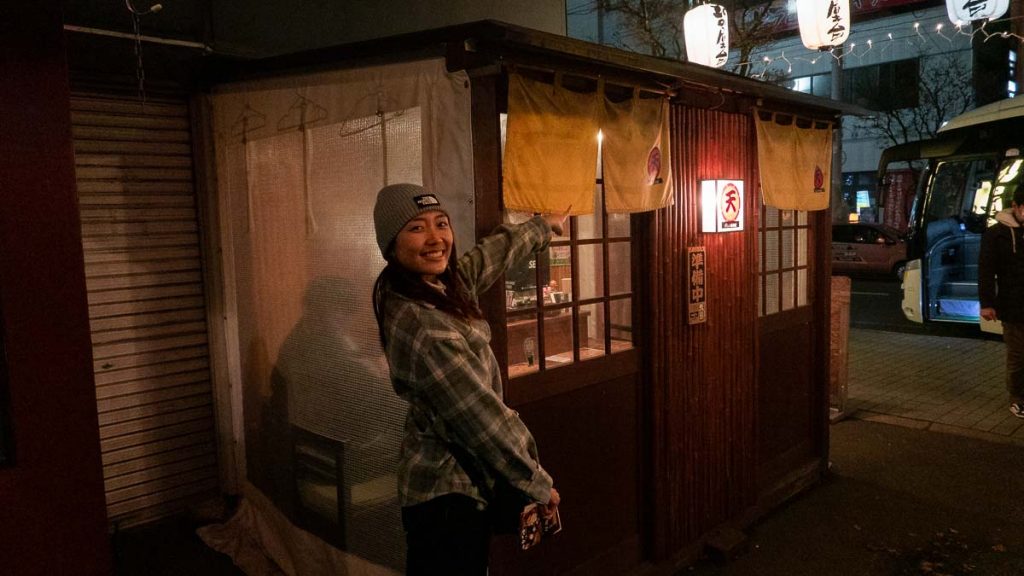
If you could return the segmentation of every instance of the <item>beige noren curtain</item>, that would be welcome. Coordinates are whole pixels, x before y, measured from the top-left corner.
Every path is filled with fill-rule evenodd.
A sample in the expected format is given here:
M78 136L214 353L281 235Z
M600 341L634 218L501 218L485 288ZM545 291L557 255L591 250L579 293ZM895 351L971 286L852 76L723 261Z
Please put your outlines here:
M505 209L544 213L562 213L571 205L571 214L593 213L593 193L598 141L599 93L577 93L563 88L558 81L548 84L532 80L515 73L509 73L509 108L505 155L503 192Z
M639 97L639 91L635 89L633 98L616 103L604 98L604 117L602 123L602 130L604 134L602 155L606 210L610 213L629 213L660 209L672 203L668 101L662 97L645 99Z
M767 119L763 119L755 109L754 116L757 131L758 165L765 204L781 209L807 211L828 209L830 196L832 141L831 125L820 127L812 121L809 127L800 127L795 117L790 124L779 124L774 113Z
M603 174L606 208L610 213L628 213L659 209L672 203L668 102L663 98L639 98L639 90L634 90L633 97L621 102L609 101L599 80L596 92L578 93L563 87L557 73L553 84L535 81L511 71L509 75L509 109L504 162L504 203L506 209L533 212L563 212L571 205L573 215L592 213L594 209L593 190L598 150L598 130L603 131Z

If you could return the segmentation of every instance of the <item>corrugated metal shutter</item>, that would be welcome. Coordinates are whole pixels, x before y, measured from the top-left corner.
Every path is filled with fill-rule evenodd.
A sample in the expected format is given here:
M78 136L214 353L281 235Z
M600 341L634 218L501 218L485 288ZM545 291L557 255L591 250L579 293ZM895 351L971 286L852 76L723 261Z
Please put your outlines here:
M189 504L217 492L218 478L206 319L188 104L184 101L148 101L144 106L137 100L76 93L71 104L76 164L108 514L110 521L124 527L143 523L179 512Z

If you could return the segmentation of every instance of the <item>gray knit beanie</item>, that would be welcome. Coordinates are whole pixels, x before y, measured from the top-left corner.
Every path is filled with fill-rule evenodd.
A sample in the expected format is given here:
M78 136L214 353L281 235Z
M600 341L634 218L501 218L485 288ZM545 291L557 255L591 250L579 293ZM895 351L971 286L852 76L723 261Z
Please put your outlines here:
M435 210L447 213L436 196L419 185L408 183L402 183L385 186L378 193L374 210L374 223L377 242L382 254L386 257L387 249L406 223L418 214Z

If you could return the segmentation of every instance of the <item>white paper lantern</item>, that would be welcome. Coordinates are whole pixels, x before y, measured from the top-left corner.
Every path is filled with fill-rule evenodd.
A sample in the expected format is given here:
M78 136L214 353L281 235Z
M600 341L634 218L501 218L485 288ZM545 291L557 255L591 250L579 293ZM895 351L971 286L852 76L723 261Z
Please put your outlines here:
M703 65L717 68L725 65L729 56L729 37L727 12L723 6L715 4L704 4L689 10L684 16L683 29L688 61Z
M850 28L850 17L849 0L798 0L797 7L799 27L803 44L810 49L826 49L843 44L849 36Z
M1006 13L1009 7L1009 0L946 0L946 4L948 16L952 23L959 25L965 24L975 20L994 20Z

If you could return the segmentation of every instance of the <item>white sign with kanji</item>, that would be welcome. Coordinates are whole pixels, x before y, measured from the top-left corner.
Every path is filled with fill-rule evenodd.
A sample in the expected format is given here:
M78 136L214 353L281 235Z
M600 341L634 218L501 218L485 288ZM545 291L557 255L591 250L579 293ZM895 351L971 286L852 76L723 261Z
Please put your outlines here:
M711 232L731 232L743 230L743 202L744 182L740 180L705 180L701 182L702 188L702 231L706 233Z

